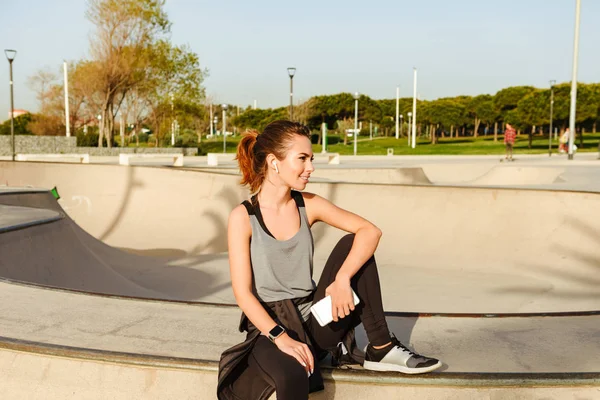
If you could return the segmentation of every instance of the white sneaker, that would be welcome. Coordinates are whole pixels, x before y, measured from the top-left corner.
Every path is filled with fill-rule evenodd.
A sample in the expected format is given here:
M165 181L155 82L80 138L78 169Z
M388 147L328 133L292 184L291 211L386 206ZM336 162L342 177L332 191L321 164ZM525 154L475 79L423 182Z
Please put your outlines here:
M420 355L410 350L400 343L396 337L392 335L392 344L383 349L375 349L369 344L365 350L365 359L363 367L368 370L379 371L394 371L409 374L417 374L430 372L442 367L442 362L436 359Z

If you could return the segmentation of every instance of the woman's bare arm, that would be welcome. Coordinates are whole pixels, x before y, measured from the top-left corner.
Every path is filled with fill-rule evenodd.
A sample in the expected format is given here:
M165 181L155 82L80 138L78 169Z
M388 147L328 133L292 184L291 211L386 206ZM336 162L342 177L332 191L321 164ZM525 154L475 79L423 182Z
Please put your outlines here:
M354 305L350 280L373 255L379 243L382 233L380 229L367 220L355 214L336 206L329 201L317 195L309 193L303 193L307 207L307 214L311 224L318 221L322 221L332 226L350 233L354 232L355 236L351 250L336 275L335 281L324 292L332 297L332 313L334 322L349 315L354 309Z
M338 207L329 201L320 196L310 193L303 193L307 206L307 212L311 223L321 221L337 228L356 235L351 251L337 274L338 277L342 277L349 280L358 272L361 267L374 253L379 243L382 233L380 229L367 220L353 213Z

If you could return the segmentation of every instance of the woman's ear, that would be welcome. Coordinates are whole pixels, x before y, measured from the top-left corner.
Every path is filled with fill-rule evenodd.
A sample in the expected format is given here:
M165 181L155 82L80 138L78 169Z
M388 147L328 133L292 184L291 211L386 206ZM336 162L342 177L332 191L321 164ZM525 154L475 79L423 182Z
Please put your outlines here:
M268 154L266 158L266 160L268 168L273 169L275 169L278 162L278 161L275 155L273 154Z

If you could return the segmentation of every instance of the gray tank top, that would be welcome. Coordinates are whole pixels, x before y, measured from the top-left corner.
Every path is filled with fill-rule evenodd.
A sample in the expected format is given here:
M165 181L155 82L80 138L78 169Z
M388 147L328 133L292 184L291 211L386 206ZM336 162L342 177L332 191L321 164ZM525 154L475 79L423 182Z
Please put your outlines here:
M292 191L292 196L296 203L300 219L300 228L294 236L287 240L276 240L264 223L256 196L252 200L252 204L246 200L243 204L249 213L252 232L250 251L255 290L260 300L267 302L306 297L316 289L316 285L312 278L313 265L314 242L306 212L303 198L300 192ZM310 315L311 302L297 306L304 320L307 320Z

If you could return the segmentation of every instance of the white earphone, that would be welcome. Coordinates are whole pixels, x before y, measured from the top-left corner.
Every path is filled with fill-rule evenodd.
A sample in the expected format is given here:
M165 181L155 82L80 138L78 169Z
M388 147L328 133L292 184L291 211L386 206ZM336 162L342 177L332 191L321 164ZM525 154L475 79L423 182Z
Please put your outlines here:
M279 173L279 172L276 161L273 161L272 163L274 166L277 173Z

